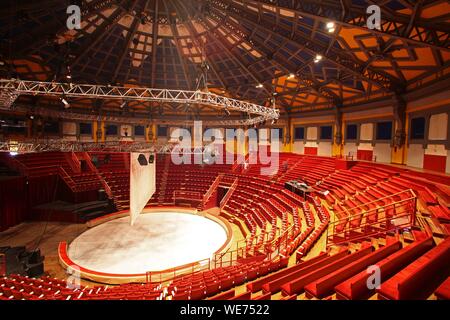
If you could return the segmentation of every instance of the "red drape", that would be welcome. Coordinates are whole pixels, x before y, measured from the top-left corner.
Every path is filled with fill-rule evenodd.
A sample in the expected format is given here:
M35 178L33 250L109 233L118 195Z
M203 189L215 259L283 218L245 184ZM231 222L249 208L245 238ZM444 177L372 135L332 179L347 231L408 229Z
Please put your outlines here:
M0 231L5 230L22 222L26 219L27 213L27 201L26 182L25 177L13 177L0 180Z

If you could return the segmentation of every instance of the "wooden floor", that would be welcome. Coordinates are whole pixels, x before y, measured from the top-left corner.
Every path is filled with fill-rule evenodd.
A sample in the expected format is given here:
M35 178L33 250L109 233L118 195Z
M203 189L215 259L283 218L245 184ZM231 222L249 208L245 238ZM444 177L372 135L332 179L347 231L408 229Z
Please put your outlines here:
M49 275L54 277L63 279L67 277L65 271L59 264L57 251L59 242L64 241L70 242L88 228L83 224L76 224L60 222L26 222L0 233L0 246L24 246L29 250L33 250L37 247L41 250L41 254L45 256L44 264L44 268Z

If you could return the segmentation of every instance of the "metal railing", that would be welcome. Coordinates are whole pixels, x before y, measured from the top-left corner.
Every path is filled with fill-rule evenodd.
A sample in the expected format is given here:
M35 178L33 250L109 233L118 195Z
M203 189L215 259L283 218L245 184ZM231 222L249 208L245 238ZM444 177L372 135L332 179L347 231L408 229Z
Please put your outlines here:
M211 185L208 190L204 195L202 201L203 205L205 205L207 201L208 201L210 197L217 188L221 181L224 175L221 173L217 175L214 181Z
M417 206L417 198L413 190L409 189L404 191L384 197L378 199L352 208L344 208L345 217L336 219L336 212L333 221L328 224L327 233L327 246L355 241L365 238L385 234L390 231L392 231L413 226L415 222L415 214ZM379 202L391 201L387 204L379 205ZM369 205L376 205L376 207L370 209Z
M224 196L220 202L220 206L219 204L221 210L223 209L228 201L231 197L237 187L239 179L239 178L236 177L233 182L225 196Z
M161 283L167 281L172 281L178 277L190 275L203 271L209 270L211 267L211 259L208 258L179 266L159 271L146 272L146 282L157 283Z

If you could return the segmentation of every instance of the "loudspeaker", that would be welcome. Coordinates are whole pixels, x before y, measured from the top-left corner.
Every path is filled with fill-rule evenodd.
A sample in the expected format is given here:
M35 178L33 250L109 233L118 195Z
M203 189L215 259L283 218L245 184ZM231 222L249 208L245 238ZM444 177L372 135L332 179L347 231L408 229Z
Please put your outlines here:
M149 164L152 164L154 161L154 154L151 154L149 158Z
M28 277L36 277L41 276L44 272L44 266L43 262L39 262L41 263L31 264L29 264L27 265L25 270Z
M98 192L98 199L99 201L103 201L107 200L107 198L106 193L104 189L99 189Z
M137 159L140 165L143 166L147 166L148 164L147 160L144 154L140 154L138 157L138 159Z

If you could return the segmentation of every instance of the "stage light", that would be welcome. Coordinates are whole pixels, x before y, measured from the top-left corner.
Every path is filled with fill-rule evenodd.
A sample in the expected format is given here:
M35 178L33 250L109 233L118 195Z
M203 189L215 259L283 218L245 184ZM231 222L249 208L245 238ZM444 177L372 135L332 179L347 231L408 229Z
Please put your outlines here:
M263 88L263 84L260 83L255 86L257 88Z
M32 120L35 118L33 117L35 116L31 115L28 117Z
M61 102L64 104L64 108L66 109L70 108L70 103L68 103L68 102L65 98L61 98Z
M12 151L8 153L11 155L9 156L15 156L19 153L18 152Z
M317 63L322 60L323 57L321 55L317 54L314 60L314 63Z
M326 27L329 33L333 33L335 30L335 23L333 22L328 22L326 25Z
M225 107L224 111L228 117L230 115L230 111L226 108Z
M123 104L120 105L121 110L122 109L126 106L127 102L125 101L121 103Z
M288 77L288 79L292 79L295 78L295 74L294 73L290 73Z

